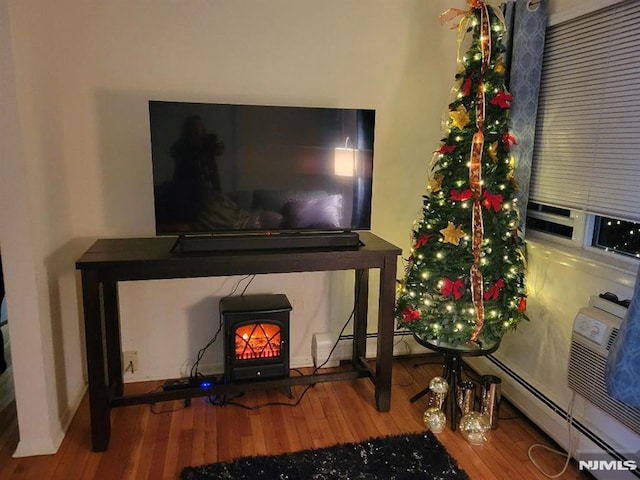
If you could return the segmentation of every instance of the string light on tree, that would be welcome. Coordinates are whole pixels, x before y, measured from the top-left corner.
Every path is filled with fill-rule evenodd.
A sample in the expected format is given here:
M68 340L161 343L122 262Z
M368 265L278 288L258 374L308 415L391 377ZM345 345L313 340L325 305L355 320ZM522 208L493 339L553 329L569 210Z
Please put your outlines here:
M399 292L396 312L399 325L410 329L427 341L454 347L473 343L483 347L495 344L505 332L515 327L525 316L525 275L522 251L523 241L517 233L519 214L513 196L517 186L513 179L514 161L509 150L518 141L509 131L509 110L512 98L505 86L504 46L501 41L504 26L500 11L480 0L466 0L470 7L466 11L451 9L443 14L442 21L458 20L457 28L461 35L471 35L470 47L459 63L452 101L449 105L445 136L434 155L423 201L422 218L415 222L412 233L412 247Z

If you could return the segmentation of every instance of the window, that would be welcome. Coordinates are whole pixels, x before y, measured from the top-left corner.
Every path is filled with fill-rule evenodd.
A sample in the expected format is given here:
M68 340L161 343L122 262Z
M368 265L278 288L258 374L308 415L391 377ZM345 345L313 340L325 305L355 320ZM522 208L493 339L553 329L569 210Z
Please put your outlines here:
M532 202L527 205L527 213L526 224L527 228L547 233L556 237L573 239L574 222L569 209L548 206Z
M526 224L527 230L541 232L559 242L578 247L585 245L631 257L640 258L640 223L632 222L613 218L587 214L583 212L529 202L527 209Z
M545 211L549 204L569 212L585 212L585 225L592 227L593 235L585 235L591 245L621 253L639 256L640 188L640 34L640 1L625 0L594 12L548 27L546 35L530 189L531 210L527 212L527 226L548 231L557 228L556 234L567 236L566 222L558 212ZM549 225L548 214L555 215L559 226Z
M592 245L596 247L622 254L634 256L640 259L640 223L631 222L605 217L597 216L592 239Z

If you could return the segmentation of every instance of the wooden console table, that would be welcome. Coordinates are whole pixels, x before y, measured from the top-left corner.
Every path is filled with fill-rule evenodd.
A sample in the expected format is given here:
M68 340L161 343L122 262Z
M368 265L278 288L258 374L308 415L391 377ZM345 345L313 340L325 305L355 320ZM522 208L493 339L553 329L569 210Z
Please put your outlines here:
M176 239L170 237L111 239L98 239L75 264L81 272L90 408L92 446L93 451L106 451L110 438L110 409L115 407L228 393L259 388L269 388L367 377L375 384L375 400L378 411L388 411L390 407L391 379L393 351L395 288L397 257L402 252L399 248L368 232L360 232L361 247L352 249L287 249L213 252L192 254L174 254L169 252ZM239 384L215 385L207 389L193 388L129 395L124 394L121 355L120 325L117 283L123 281L319 271L332 271L337 270L355 270L355 294L354 339L351 371L327 373ZM377 353L374 372L365 360L370 269L380 269Z

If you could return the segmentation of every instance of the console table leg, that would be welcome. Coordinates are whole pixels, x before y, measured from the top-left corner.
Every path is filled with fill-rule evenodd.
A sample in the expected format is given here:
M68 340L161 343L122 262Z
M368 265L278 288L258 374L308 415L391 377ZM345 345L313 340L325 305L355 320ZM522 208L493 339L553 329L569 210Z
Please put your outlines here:
M378 411L389 411L390 409L394 330L395 285L396 279L396 257L386 257L384 265L380 270L378 325L376 373L376 389L375 394Z
M100 286L97 271L93 270L83 270L82 276L83 307L85 324L85 336L87 356L88 385L90 405L92 447L93 451L103 451L107 449L110 437L110 416L109 393L106 365L104 323L102 313L102 306L100 296Z
M107 358L108 380L108 386L113 386L115 395L119 396L123 394L123 374L121 354L120 322L119 319L119 308L117 284L113 282L103 282L102 285L104 313L105 337L107 346L106 353L112 352Z
M354 293L355 301L354 324L354 337L352 357L352 362L354 366L359 364L361 358L366 358L366 340L368 312L369 274L369 270L355 270L355 289Z

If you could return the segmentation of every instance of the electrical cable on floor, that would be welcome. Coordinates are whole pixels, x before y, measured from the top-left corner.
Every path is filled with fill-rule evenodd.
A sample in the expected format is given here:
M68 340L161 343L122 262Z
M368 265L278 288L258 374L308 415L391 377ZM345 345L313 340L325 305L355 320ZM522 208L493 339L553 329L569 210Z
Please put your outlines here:
M554 449L546 445L540 444L534 444L529 447L528 452L528 457L533 464L542 474L548 478L557 478L563 475L566 471L570 462L573 445L572 429L573 423L573 412L575 396L575 392L573 392L568 407L566 420L567 418L569 440L567 452ZM566 456L566 461L561 471L556 474L550 474L544 471L540 465L536 461L533 457L532 452L536 448L542 448L556 454Z

